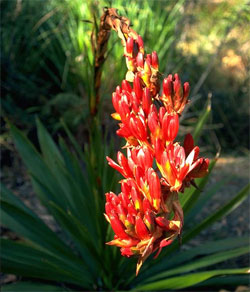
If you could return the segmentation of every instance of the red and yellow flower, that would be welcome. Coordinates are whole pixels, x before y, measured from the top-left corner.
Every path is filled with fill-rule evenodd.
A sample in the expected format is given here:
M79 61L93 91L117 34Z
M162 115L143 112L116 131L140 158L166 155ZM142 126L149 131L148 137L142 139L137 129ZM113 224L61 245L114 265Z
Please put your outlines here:
M195 146L191 134L186 135L183 146L175 142L179 128L179 116L183 111L188 101L189 85L186 81L183 86L178 74L170 75L163 80L163 90L160 96L158 56L156 52L145 55L143 41L141 37L131 30L132 34L125 36L124 54L128 70L126 78L112 95L112 100L115 111L111 116L119 122L118 135L126 139L127 156L119 151L117 155L117 163L107 156L108 164L122 174L123 178L121 182L121 192L117 195L111 192L106 194L105 217L110 224L115 234L114 239L106 244L120 247L122 255L127 257L138 256L136 274L138 274L140 267L150 254L157 251L156 257L163 247L172 243L175 238L181 234L184 220L183 213L178 197L178 193L183 191L187 187L194 183L194 179L205 176L208 171L209 159L199 158L199 147Z

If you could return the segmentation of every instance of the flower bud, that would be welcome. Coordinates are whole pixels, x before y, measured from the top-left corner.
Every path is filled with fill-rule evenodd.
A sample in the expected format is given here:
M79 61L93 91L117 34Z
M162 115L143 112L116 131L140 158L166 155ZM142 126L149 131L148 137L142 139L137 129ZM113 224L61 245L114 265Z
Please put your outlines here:
M143 201L143 209L144 213L149 210L151 211L152 210L151 205L148 199L144 198Z
M128 38L126 42L126 52L129 57L132 57L133 52L134 42L133 38L129 37Z
M120 95L122 91L120 86L117 86L116 89L116 94L119 95Z
M157 162L160 163L161 161L162 154L164 150L164 145L161 139L157 137L156 138L154 141L155 159L156 157Z
M178 74L175 74L174 77L175 79L173 83L174 93L174 109L177 113L179 109L183 100L183 90L180 78L179 78Z
M151 168L152 169L148 169L148 178L150 194L153 200L153 207L158 211L160 206L161 190L160 181L158 176L155 171Z
M155 216L154 216L152 211L146 211L144 217L144 222L146 225L148 229L151 233L153 233L155 229L155 224L154 219L155 221Z
M142 37L139 35L138 34L137 41L139 49L140 52L143 53L144 53L144 45Z
M139 52L137 55L136 59L137 67L142 70L144 67L144 57L143 53Z
M148 116L148 126L152 134L155 135L157 130L159 129L158 117L157 110L156 106L153 103L150 107L150 108Z
M136 216L137 214L137 213L133 205L131 203L129 204L128 205L128 212L130 215L131 216Z
M122 152L118 151L117 155L117 159L118 163L122 166L124 174L125 174L125 177L132 177L133 175L131 169L129 168L128 161L124 154Z
M185 82L183 86L183 99L186 99L188 97L190 89L189 83L187 82Z
M143 92L141 84L140 78L137 74L134 79L133 86L134 91L139 102L141 101Z
M137 157L138 165L142 167L143 169L147 169L151 167L152 167L153 162L153 158L152 155L147 147L142 147L138 152Z
M113 215L109 216L109 217L112 228L117 236L122 239L127 239L130 237L126 234L125 229L125 228L123 224L119 219L117 215Z
M117 113L118 111L119 113L119 105L120 97L115 91L112 95L112 102L114 107Z
M148 115L150 107L152 103L152 100L150 90L148 88L144 88L142 98L142 107L145 114Z
M159 119L162 125L163 118L166 112L166 108L162 106L159 108Z
M136 233L140 239L148 239L150 237L149 232L141 217L137 216L136 219L135 225Z
M130 93L132 92L132 89L128 81L124 80L122 82L122 90L124 90Z
M163 93L166 97L171 98L173 92L172 83L172 75L170 75L172 74L168 75L168 77L163 80Z
M153 69L157 70L157 72L159 67L158 56L157 54L154 50L151 55L152 57L151 56L152 61L152 65Z
M179 126L179 121L178 114L170 114L166 113L164 116L162 121L162 125L163 137L165 141L169 142L173 141L176 137L178 132Z
M137 188L132 187L131 192L131 196L134 203L135 209L138 211L142 210L142 202L137 190L135 189Z

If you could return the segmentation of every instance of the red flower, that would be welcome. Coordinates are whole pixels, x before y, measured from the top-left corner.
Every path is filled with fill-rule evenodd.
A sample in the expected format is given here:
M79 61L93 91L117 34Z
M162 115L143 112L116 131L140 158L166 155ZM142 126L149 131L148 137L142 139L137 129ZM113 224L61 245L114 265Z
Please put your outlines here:
M117 155L117 163L107 156L108 164L122 174L123 178L121 182L121 192L117 195L111 192L106 194L105 217L110 224L115 234L114 239L106 244L120 247L122 255L127 257L138 256L136 274L138 274L140 267L150 254L157 251L157 257L163 247L169 245L176 237L181 235L184 220L183 213L178 197L178 192L182 192L192 183L195 178L202 177L208 172L209 159L199 158L199 147L195 146L191 134L186 135L183 147L177 142L173 142L177 136L179 128L179 116L183 111L186 104L189 92L189 83L182 85L178 75L170 75L164 79L162 96L158 96L160 89L157 76L159 64L157 52L144 56L144 48L142 38L134 32L127 37L124 53L129 71L126 78L112 95L112 101L116 112L112 114L113 118L120 121L117 134L126 139L127 156L119 151ZM128 81L134 82L132 88ZM157 100L157 105L153 103Z

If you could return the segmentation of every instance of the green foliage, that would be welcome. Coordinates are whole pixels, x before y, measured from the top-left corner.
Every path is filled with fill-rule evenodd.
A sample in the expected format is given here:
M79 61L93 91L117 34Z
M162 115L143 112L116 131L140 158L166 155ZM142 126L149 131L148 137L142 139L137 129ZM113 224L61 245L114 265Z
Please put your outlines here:
M35 190L38 197L53 219L53 227L48 227L38 216L10 191L2 185L1 211L3 224L18 234L20 238L17 242L6 239L1 240L2 251L1 258L3 272L12 273L37 280L51 280L55 285L55 291L73 291L75 287L86 290L129 289L137 290L180 289L199 284L206 280L216 276L246 273L247 268L214 270L207 271L203 270L218 263L248 253L247 238L232 238L210 242L194 248L178 251L177 242L166 248L154 262L146 261L138 277L135 277L133 259L128 259L121 257L117 248L106 246L105 242L112 238L112 231L103 218L104 196L104 191L112 188L114 174L112 169L104 161L106 155L111 155L112 147L91 147L83 153L72 136L70 136L75 149L80 155L81 159L60 139L59 146L55 144L51 137L39 120L37 120L38 137L40 146L40 152L36 150L29 140L15 127L11 125L11 133L17 148L27 167ZM184 229L183 243L187 242L217 220L228 214L242 202L248 194L248 185L229 202L201 222ZM187 215L198 207L203 208L207 201L204 197L210 199L222 182L200 197L197 189L191 189L188 194L182 194L183 198L187 195L187 200L182 200L182 204ZM40 283L32 282L24 282L6 286L5 291L16 285L21 289L39 287ZM97 130L92 143L100 145L102 137ZM198 185L204 187L209 178L205 177L199 180ZM188 203L197 197L193 204ZM217 161L213 160L211 169ZM58 283L64 283L63 289ZM99 178L104 178L100 184ZM45 290L51 287L45 285ZM82 169L83 164L87 171ZM95 167L100 163L101 167Z
M75 130L78 125L86 123L89 112L89 103L93 90L93 66L94 58L91 38L96 34L96 21L101 17L103 7L110 5L109 1L102 0L97 2L77 0L73 2L68 0L40 1L29 0L21 2L3 0L1 4L2 11L1 26L3 26L1 48L1 62L3 66L2 79L3 101L3 115L16 123L29 129L33 127L36 114L45 123L53 133L60 129L62 125L58 122L62 117L71 130ZM117 0L112 2L113 7L117 7L121 13L133 20L133 28L143 36L147 51L158 50L161 59L168 60L169 49L176 39L175 35L175 27L181 16L181 8L184 1L180 0L175 3L169 2L164 4L164 8L155 1L137 1L128 6L125 0ZM123 78L125 71L124 61L118 62L123 54L123 49L114 32L112 33L107 55L108 61L103 70L102 100L110 99L110 93L113 89ZM166 62L163 62L161 70L165 70Z

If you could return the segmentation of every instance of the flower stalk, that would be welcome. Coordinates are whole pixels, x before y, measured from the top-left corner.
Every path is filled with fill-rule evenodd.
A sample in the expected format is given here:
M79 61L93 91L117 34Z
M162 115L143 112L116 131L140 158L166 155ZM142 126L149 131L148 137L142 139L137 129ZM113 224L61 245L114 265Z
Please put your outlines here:
M105 218L110 224L115 234L114 239L106 244L120 247L121 255L126 257L137 256L138 260L136 271L137 275L143 263L151 253L155 253L156 258L164 247L171 244L176 237L181 237L184 220L183 211L179 201L179 194L191 185L195 185L194 179L205 176L208 171L209 159L199 158L199 147L194 145L194 140L190 134L186 135L183 145L175 141L179 127L179 117L183 111L188 101L189 85L186 81L183 86L178 74L170 75L163 80L162 91L160 93L159 68L159 61L156 51L149 54L145 53L142 37L133 30L128 19L118 15L115 9L111 8L105 10L102 19L106 30L115 30L121 39L128 70L125 78L112 95L112 101L115 111L112 115L114 119L119 121L119 128L116 133L126 139L126 156L121 152L117 152L117 163L107 156L108 164L122 174L123 178L120 182L122 191L117 195L112 192L106 193Z

